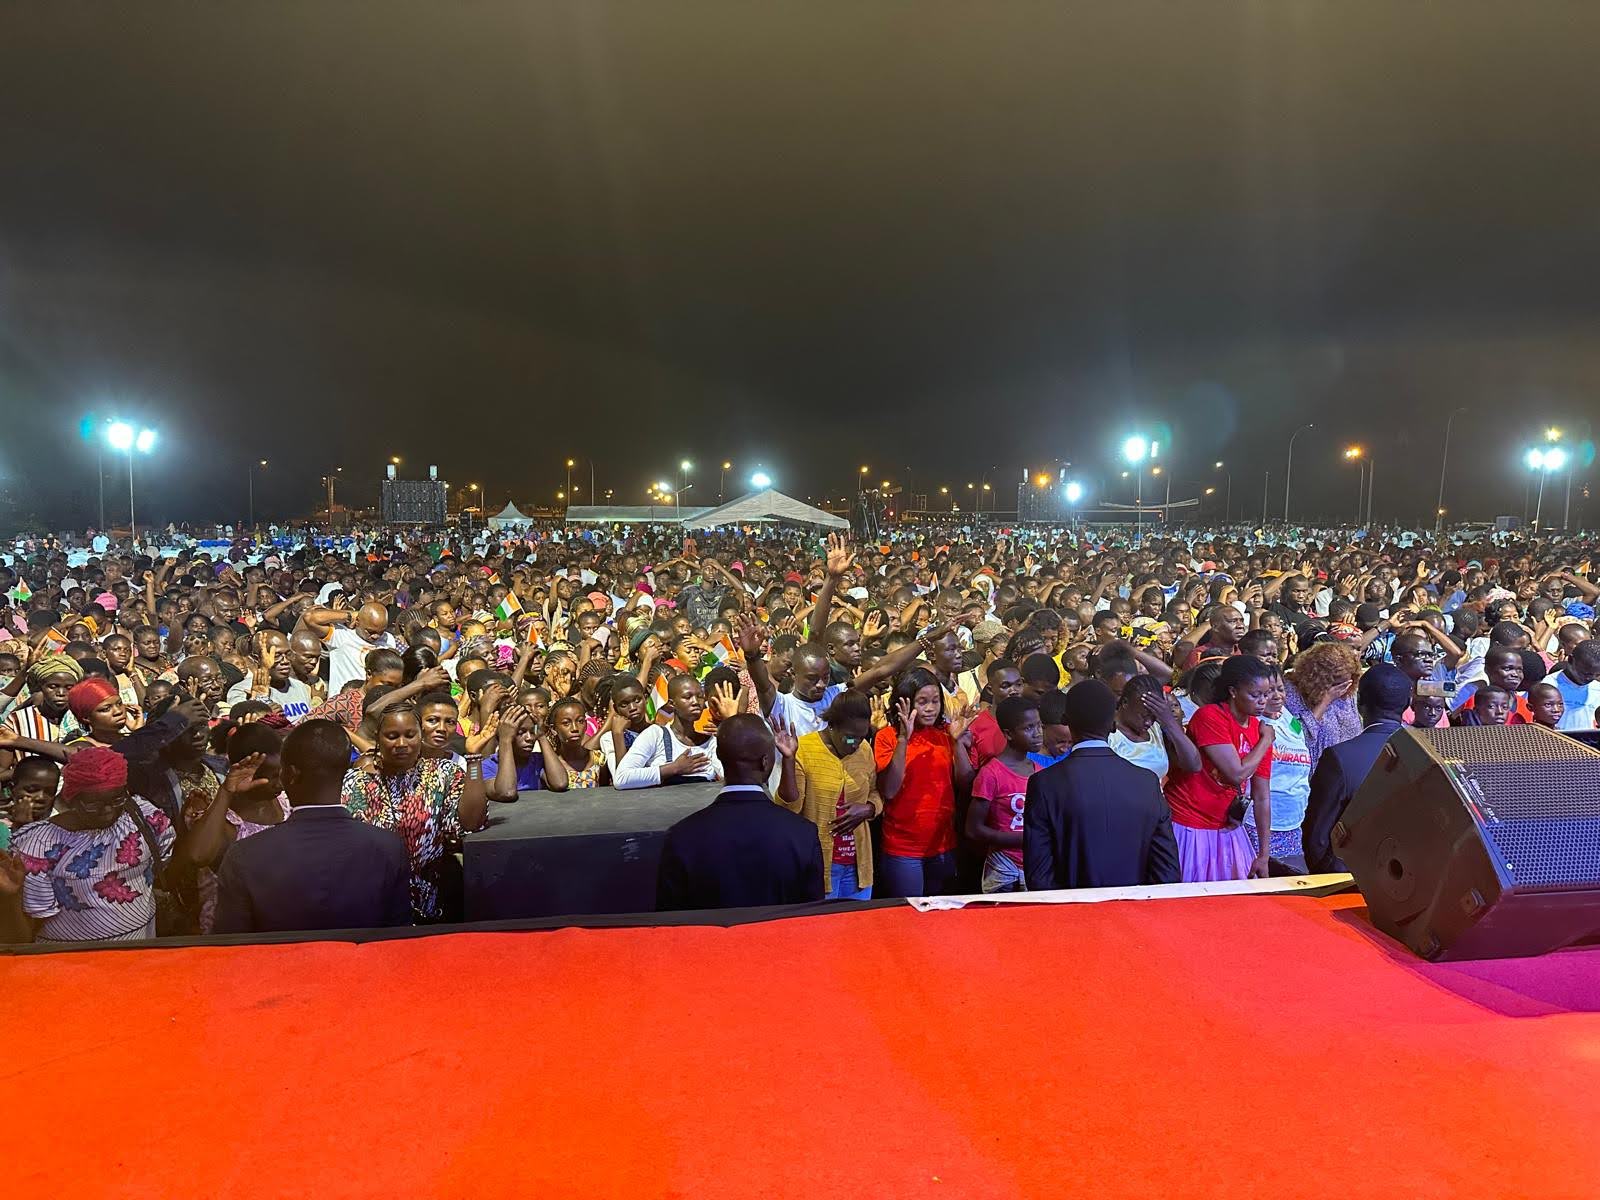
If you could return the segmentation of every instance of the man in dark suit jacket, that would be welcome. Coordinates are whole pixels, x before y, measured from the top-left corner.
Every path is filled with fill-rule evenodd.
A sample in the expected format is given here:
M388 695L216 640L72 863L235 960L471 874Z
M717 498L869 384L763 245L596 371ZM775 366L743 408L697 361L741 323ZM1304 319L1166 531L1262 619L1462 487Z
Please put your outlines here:
M340 801L342 782L350 761L350 742L342 726L330 720L305 721L288 734L282 752L282 778L292 811L287 820L229 848L219 869L214 933L355 929L407 925L411 919L409 854L401 836L353 819Z
M1029 777L1024 813L1024 871L1028 890L1122 886L1181 882L1181 872L1169 809L1157 775L1118 756L1106 742L1114 726L1116 699L1108 686L1097 679L1076 683L1067 693L1065 719L1074 741L1068 758Z
M1308 803L1302 826L1302 844L1309 873L1345 872L1347 868L1331 849L1331 831L1378 758L1384 745L1401 725L1406 710L1410 708L1412 690L1411 679L1395 665L1379 663L1367 671L1358 684L1358 706L1367 727L1354 738L1324 749L1311 779Z
M823 872L820 844L812 822L774 803L764 788L775 762L774 737L764 721L750 714L731 717L717 727L717 753L724 772L725 788L712 804L674 824L667 832L658 871L657 909L662 911L772 905L821 900Z

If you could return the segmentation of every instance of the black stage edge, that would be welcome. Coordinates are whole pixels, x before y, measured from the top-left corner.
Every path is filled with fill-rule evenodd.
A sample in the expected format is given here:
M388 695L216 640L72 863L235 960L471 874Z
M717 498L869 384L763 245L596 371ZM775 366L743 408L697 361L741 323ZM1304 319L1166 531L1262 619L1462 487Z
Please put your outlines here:
M804 904L660 913L648 911L534 919L484 921L397 928L315 931L272 934L236 934L126 942L89 942L67 945L0 945L0 957L83 953L87 951L140 951L200 947L296 944L322 942L370 943L464 933L534 933L573 928L588 929L663 927L731 927L795 917L811 917L907 906L907 900L888 898L863 901L822 901ZM1324 897L1354 890L1353 880L1264 896ZM973 899L964 907L992 911L1009 905Z
M626 790L607 788L554 792L523 792L515 802L490 805L486 828L466 836L462 852L464 875L464 917L473 921L649 912L655 907L657 870L666 831L674 823L710 804L720 792L720 783L694 781L674 786Z

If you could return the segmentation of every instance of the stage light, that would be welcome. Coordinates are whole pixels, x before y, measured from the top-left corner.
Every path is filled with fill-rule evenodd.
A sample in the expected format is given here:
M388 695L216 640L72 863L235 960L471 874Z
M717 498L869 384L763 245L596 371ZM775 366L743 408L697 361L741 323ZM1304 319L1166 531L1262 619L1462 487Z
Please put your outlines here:
M1137 464L1143 461L1147 455L1151 453L1151 445L1143 436L1135 435L1126 439L1122 448L1123 455L1128 462Z
M1076 480L1067 482L1065 489L1065 495L1066 499L1069 504L1077 504L1082 499L1084 492L1083 486Z

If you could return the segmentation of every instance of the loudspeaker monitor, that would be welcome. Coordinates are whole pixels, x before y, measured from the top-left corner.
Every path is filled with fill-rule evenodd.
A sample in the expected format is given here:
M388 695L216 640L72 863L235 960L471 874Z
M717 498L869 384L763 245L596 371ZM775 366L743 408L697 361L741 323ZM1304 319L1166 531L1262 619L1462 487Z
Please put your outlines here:
M1537 724L1499 727L1402 728L1390 740L1332 832L1332 843L1357 881L1375 925L1430 961L1537 955L1600 935L1600 752Z

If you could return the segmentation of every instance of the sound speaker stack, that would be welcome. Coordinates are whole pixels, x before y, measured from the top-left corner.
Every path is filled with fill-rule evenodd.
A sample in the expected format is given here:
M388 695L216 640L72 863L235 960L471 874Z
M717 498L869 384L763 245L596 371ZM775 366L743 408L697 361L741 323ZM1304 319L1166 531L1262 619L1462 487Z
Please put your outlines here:
M1392 737L1332 832L1332 843L1363 892L1373 924L1426 959L1441 961L1536 955L1600 937L1600 753L1575 739L1535 724L1496 727L1402 728Z

